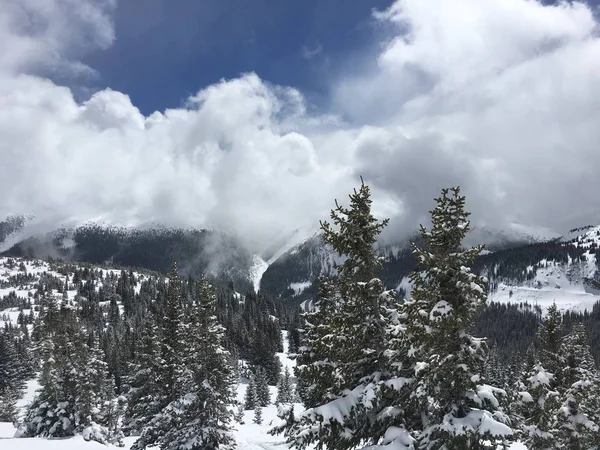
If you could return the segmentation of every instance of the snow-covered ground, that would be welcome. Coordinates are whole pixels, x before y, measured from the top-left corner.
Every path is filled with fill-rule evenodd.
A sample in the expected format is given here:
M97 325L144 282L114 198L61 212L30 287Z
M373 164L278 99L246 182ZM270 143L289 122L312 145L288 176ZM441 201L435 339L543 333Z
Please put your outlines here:
M596 255L588 252L585 253L586 260L582 262L574 262L570 260L565 264L560 264L553 261L542 260L538 265L536 275L532 280L516 285L500 283L496 291L489 296L489 301L505 303L511 302L515 303L526 302L533 306L537 305L545 311L552 303L556 302L558 309L563 311L568 310L582 312L586 310L590 311L595 303L600 301L600 292L595 292L587 287L584 283L584 279L592 277L596 270ZM579 244L585 246L588 242ZM530 266L528 270L534 270Z

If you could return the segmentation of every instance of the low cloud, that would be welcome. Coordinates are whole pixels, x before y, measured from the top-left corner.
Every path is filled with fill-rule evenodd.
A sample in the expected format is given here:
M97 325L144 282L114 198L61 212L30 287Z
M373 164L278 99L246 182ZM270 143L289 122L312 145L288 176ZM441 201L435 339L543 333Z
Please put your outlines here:
M0 215L15 213L34 214L46 227L97 220L126 226L154 222L174 226L214 228L235 234L255 250L265 249L274 238L297 228L313 229L319 219L326 218L335 198L344 201L361 174L372 185L377 212L393 218L389 235L407 234L423 221L441 187L457 184L463 186L475 222L497 227L513 221L561 230L582 224L600 222L600 203L597 199L600 131L600 41L597 36L598 23L588 5L577 3L550 6L529 0L399 0L388 10L377 14L377 19L397 28L377 54L364 56L371 63L331 81L331 108L319 115L308 113L302 93L291 87L274 86L251 73L201 89L183 107L143 116L126 94L108 89L98 92L85 102L77 103L71 90L47 79L50 65L72 74L83 52L107 48L115 38L111 20L113 2L40 2L28 1L0 5L0 39L0 99ZM73 13L62 18L65 3ZM16 3L27 6L23 14Z

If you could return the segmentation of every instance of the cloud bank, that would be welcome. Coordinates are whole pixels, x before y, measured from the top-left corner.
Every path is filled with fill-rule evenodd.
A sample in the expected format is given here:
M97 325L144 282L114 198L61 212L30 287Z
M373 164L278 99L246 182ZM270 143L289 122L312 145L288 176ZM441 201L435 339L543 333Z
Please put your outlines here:
M143 116L124 93L107 89L78 104L71 89L56 84L56 77L102 76L78 61L87 52L104 50L116 39L112 22L114 2L10 0L0 6L0 216L12 213L33 214L46 226L98 220L127 226L152 222L185 227L213 227L236 234L256 250L267 247L271 240L295 228L313 228L319 219L326 218L335 197L343 200L362 174L373 189L375 206L379 214L393 217L388 235L408 234L423 220L441 186L462 185L475 222L500 227L511 221L563 230L579 225L600 222L597 169L600 165L600 44L598 21L590 7L578 2L546 5L530 0L398 0L389 10L375 13L374 18L396 30L374 55L364 55L365 64L331 80L331 106L320 114L310 113L302 93L292 87L273 86L253 72L200 89L183 107Z

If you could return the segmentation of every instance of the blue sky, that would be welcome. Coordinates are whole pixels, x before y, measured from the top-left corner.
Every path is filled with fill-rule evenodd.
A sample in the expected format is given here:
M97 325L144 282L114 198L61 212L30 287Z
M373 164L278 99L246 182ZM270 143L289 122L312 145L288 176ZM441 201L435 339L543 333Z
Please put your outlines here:
M299 88L312 104L320 104L327 94L327 83L372 46L379 45L386 30L381 22L373 21L371 13L373 9L383 10L391 4L392 0L313 0L293 1L259 0L228 0L218 1L196 0L125 0L118 3L114 16L116 39L111 48L88 55L83 61L99 72L98 88L108 87L129 94L134 104L145 114L171 107L179 107L184 99L220 79L237 77L242 72L255 72L263 79L271 83Z

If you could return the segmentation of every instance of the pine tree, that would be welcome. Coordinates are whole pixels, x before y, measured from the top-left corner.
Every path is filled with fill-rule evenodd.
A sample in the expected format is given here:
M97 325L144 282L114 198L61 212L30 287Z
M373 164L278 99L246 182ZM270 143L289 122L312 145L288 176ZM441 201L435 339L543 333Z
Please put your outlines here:
M245 409L243 404L239 404L238 408L235 415L234 419L237 423L244 424Z
M278 385L276 401L277 405L284 403L291 403L293 400L293 387L291 383L291 377L290 372L288 367L286 367L283 375L280 379Z
M260 368L257 368L255 378L255 388L257 401L260 406L265 407L271 404L271 397L268 384L267 383L266 374L264 370Z
M562 403L556 415L556 439L566 447L573 450L582 450L592 448L598 441L599 422L600 382L587 341L586 331L581 323L575 323L572 331L564 340L562 354L566 355L566 365L562 371L562 379L564 392L561 396Z
M335 399L335 393L340 392L339 381L335 376L339 363L334 351L336 336L333 327L333 320L339 309L340 300L336 293L333 281L322 276L318 281L319 293L314 307L302 314L303 327L301 331L301 344L298 350L297 363L295 371L298 381L298 394L306 408L313 408Z
M235 444L230 425L232 414L229 407L234 403L233 382L233 370L228 353L223 346L224 329L217 321L215 314L215 305L216 299L212 288L205 279L199 283L196 302L190 314L191 320L185 331L187 334L184 339L188 346L184 359L185 372L180 372L182 379L177 381L184 389L179 398L169 403L155 420L157 429L162 430L157 442L162 450L199 450L232 449Z
M246 388L245 395L244 409L248 410L253 410L258 402L256 391L255 379L252 377L249 382Z
M156 392L150 394L142 406L148 407L148 411L140 411L137 422L137 426L141 426L141 434L132 446L132 450L141 450L153 445L162 445L166 434L174 428L173 420L175 404L179 401L190 382L183 355L185 327L183 317L182 294L182 284L176 263L174 263L169 274L169 280L164 307L164 314L161 325L161 338L160 357L155 364L156 371L148 375L155 377ZM188 376L185 380L182 376L183 372L187 372Z
M302 449L313 443L319 448L342 450L355 448L359 445L371 443L376 444L382 440L392 416L396 417L402 408L391 406L402 383L396 379L395 369L389 365L388 346L390 325L397 313L396 297L385 290L382 282L377 276L383 260L377 254L373 246L388 220L378 221L371 212L370 188L362 182L360 189L350 195L350 206L346 208L337 204L331 215L333 225L322 221L323 240L342 257L343 263L334 265L338 276L331 278L320 278L319 294L312 309L304 314L296 374L301 398L307 409L297 417L282 413L283 425L273 428L272 433L285 432L288 443ZM397 442L403 441L396 432Z
M464 209L465 199L457 188L442 190L442 195L436 199L436 206L431 212L432 227L430 231L421 226L421 236L426 246L423 250L413 244L413 252L418 263L418 270L410 275L413 286L411 298L404 306L406 328L405 337L408 352L413 359L414 381L411 387L411 410L421 413L421 430L417 436L417 445L428 450L456 448L486 448L485 442L490 440L494 449L497 443L504 444L513 431L506 425L510 420L501 410L497 396L506 394L503 390L485 384L482 376L486 350L485 342L468 334L467 330L486 301L485 279L472 273L470 268L483 246L465 250L461 248L463 239L470 230L469 215Z
M160 372L162 362L159 345L160 339L157 325L150 316L141 327L140 343L136 353L136 357L130 368L131 375L126 380L129 387L128 404L124 419L124 431L126 435L137 435L163 407L160 394L162 386L157 383L156 374Z
M522 428L520 440L529 448L542 449L561 448L556 446L556 415L557 409L560 405L559 393L552 389L554 375L549 372L540 364L536 364L526 378L520 394L520 400L517 405L517 409L523 418L519 422Z
M254 417L253 422L256 424L262 424L263 419L262 416L262 407L258 404L257 404L254 409Z
M21 370L13 339L10 333L0 331L0 422L12 422L16 420L17 414L16 402L19 396L20 380Z
M110 416L114 413L113 409L114 391L114 382L109 376L105 356L99 347L97 338L91 337L89 344L81 344L78 352L75 406L78 428L86 440L94 440L104 444L110 442L120 434L120 430L114 424L115 418ZM112 433L110 427L112 421L113 428Z
M546 370L555 375L552 382L552 387L555 388L561 384L561 378L560 374L565 362L562 353L563 334L561 325L562 319L561 315L557 308L556 303L553 303L548 309L547 314L538 329L538 335L541 346L540 362Z
M182 366L181 361L182 354L181 349L182 344L181 337L183 321L181 284L181 280L178 271L177 264L174 263L170 272L165 308L165 314L163 319L162 340L162 345L161 349L163 365L162 371L158 375L165 391L165 405L179 397L178 387L178 372Z
M377 275L382 266L382 258L376 254L374 246L380 233L388 223L388 219L378 221L371 212L372 201L369 187L361 180L361 188L350 195L350 207L346 208L336 203L336 208L330 213L335 229L327 222L322 222L323 240L328 244L341 256L347 257L343 263L335 266L337 274L334 284L341 301L341 314L333 319L339 347L335 349L336 357L341 363L336 374L342 381L342 388L353 388L367 377L380 370L379 364L385 343L385 333L386 321L382 314L381 297L385 290L381 281Z
M65 301L61 303L60 309L56 308L56 299L50 298L46 304L47 308L42 316L41 321L42 340L39 344L38 354L42 362L42 369L38 380L40 387L35 398L29 406L25 422L26 430L25 434L29 436L56 437L63 437L72 436L77 431L79 418L76 403L78 384L78 375L81 368L79 361L78 354L85 343L81 338L81 325L69 304Z

